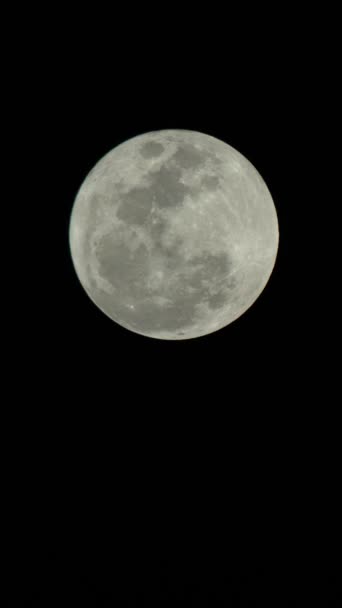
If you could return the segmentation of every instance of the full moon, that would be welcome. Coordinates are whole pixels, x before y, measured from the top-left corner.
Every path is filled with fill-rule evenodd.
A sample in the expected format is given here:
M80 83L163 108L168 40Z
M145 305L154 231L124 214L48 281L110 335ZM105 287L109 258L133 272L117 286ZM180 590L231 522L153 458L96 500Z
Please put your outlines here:
M89 297L107 316L126 329L153 338L168 340L181 340L204 336L225 327L243 314L255 301L263 290L273 270L277 254L279 237L277 215L271 195L260 174L244 156L226 143L206 134L185 130L161 130L140 135L122 143L106 154L87 175L77 194L71 214L69 236L71 255L78 278Z

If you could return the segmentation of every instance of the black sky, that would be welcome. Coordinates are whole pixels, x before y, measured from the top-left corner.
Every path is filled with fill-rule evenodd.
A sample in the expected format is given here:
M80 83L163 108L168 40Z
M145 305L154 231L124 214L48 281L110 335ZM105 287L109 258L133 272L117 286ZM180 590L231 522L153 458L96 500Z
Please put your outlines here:
M312 236L306 222L315 201L306 188L312 172L306 161L312 147L312 91L315 87L316 57L298 14L268 14L271 24L250 14L238 17L199 9L190 18L170 7L160 7L158 14L139 16L132 7L132 16L87 14L76 20L50 13L35 40L23 45L16 113L25 124L26 144L32 167L24 186L29 195L29 251L33 258L23 274L27 304L19 307L22 326L12 355L15 368L21 370L10 387L14 402L8 409L8 547L9 605L156 606L271 606L306 605L309 593L334 594L334 542L329 547L325 576L319 549L326 536L336 538L333 510L335 485L322 463L322 453L332 463L336 444L330 434L335 412L325 418L313 402L331 403L320 394L314 365L320 333L306 295L311 292ZM87 297L73 269L68 242L69 217L78 189L92 166L115 145L146 131L172 128L202 131L229 143L251 161L267 183L277 209L280 235L278 257L270 281L254 305L234 323L210 336L177 342L150 339L128 331L108 319ZM317 525L317 506L323 493L327 498L331 515L324 527Z

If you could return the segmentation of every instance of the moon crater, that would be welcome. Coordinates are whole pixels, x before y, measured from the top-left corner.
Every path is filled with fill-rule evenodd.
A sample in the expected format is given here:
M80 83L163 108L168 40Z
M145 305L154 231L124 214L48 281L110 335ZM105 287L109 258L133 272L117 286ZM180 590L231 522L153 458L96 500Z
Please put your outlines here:
M163 152L165 147L161 144L157 142L152 141L148 141L142 145L140 149L140 153L143 157L147 159L156 157L160 156Z

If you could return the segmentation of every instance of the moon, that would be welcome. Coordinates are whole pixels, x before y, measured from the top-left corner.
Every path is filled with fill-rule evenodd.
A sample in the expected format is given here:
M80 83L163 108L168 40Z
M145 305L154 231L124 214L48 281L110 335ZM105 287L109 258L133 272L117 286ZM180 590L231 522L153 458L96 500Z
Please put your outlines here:
M79 280L91 300L109 317L124 328L148 337L167 340L181 340L204 336L227 326L243 314L257 299L267 283L274 267L278 248L279 234L276 210L270 193L260 174L244 156L225 142L203 133L186 130L162 130L142 134L122 143L107 153L94 167L86 177L78 192L71 212L69 238L72 259Z

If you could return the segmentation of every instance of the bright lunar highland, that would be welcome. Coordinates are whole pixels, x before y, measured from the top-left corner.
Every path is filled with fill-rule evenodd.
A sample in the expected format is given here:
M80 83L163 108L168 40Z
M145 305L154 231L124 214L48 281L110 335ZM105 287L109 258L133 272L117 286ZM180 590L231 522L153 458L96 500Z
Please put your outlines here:
M121 326L144 336L168 340L179 340L199 337L223 328L242 315L256 300L266 285L274 267L279 239L277 216L271 195L260 174L246 158L228 144L206 134L185 130L162 130L139 135L119 145L105 155L88 174L78 193L72 210L69 233L71 254L79 280L90 298L105 314Z

